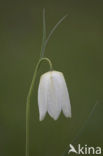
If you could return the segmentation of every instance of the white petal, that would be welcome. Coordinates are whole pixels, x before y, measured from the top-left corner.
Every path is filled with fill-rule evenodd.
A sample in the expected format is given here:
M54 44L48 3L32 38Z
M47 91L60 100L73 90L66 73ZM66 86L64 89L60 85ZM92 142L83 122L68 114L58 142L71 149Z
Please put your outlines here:
M60 114L61 110L61 93L59 89L59 84L60 86L58 74L60 72L51 71L53 72L48 72L48 78L49 76L48 81L49 79L48 88L48 97L47 99L48 103L47 101L48 105L48 112L51 117L55 120L57 120Z
M39 118L41 122L44 118L46 114L47 110L47 94L48 90L47 92L48 84L47 76L46 78L43 74L40 79L40 81L38 91L38 98L39 112Z
M62 108L63 112L66 117L71 117L71 107L69 95L67 87L63 74L61 72L61 81L62 95Z

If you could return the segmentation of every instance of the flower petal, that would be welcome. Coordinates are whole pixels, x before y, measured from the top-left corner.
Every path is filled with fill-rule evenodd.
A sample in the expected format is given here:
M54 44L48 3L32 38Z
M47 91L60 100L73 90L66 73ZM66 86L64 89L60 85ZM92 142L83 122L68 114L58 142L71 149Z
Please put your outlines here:
M41 122L44 118L46 114L47 110L47 94L48 90L47 92L48 86L48 80L46 76L45 78L45 74L43 74L40 79L40 81L38 91L38 98L39 112L39 118Z
M48 112L51 117L55 120L57 120L60 114L61 110L61 106L60 97L61 95L59 91L59 84L57 78L56 74L57 76L58 74L57 75L53 70L52 72L48 72L48 75L49 79L48 77L49 82L48 87L48 95L46 96L48 96L47 100L48 108Z
M65 80L65 79L62 73L61 74L61 83L62 87L61 85L62 89L62 107L63 113L65 116L66 117L71 117L71 107L69 95L67 87Z

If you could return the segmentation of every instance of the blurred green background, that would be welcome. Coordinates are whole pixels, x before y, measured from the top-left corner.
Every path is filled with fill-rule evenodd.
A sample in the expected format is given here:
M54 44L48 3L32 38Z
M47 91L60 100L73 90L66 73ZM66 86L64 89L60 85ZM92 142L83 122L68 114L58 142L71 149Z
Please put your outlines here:
M37 76L37 82L33 92L31 104L30 142L30 156L61 156L67 147L72 142L73 138L77 135L83 124L88 117L88 115L96 102L98 102L93 114L81 134L76 141L76 145L79 143L83 145L86 144L89 146L103 146L103 1L99 0L67 0L61 1L55 0L51 1L33 0L35 1L11 0L10 1L2 0L0 2L0 156L25 156L25 118L26 98L36 63L40 55L41 42L42 38L42 11L45 6L46 12L47 34L60 18L66 14L70 14L54 33L50 40L46 49L45 56L51 58L55 70L62 71L65 76L69 90L72 108L72 119L67 119L61 114L60 118L56 121L54 121L47 115L44 121L40 122L38 116L37 91L40 75L44 72L48 71L48 64L43 64ZM65 155L68 155L66 151Z

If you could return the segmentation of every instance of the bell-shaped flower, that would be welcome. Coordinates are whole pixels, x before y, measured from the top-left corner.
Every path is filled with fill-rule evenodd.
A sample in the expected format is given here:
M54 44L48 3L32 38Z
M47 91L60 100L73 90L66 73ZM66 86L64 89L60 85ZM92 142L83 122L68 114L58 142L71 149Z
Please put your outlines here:
M54 120L57 120L62 110L65 117L71 117L71 108L69 95L66 83L64 77L62 73L57 71L51 71L46 73L45 73L41 76L38 91L38 97L39 113L39 117L41 122L44 118L47 112Z

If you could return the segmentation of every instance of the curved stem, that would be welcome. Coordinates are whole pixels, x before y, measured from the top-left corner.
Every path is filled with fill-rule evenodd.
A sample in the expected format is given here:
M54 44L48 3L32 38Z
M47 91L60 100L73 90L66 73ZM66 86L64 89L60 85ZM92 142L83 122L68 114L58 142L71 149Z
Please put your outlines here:
M26 110L26 156L29 156L29 128L30 114L30 100L33 88L34 88L34 86L36 79L37 73L40 66L41 62L45 61L49 63L50 69L51 71L53 69L51 61L47 58L41 58L38 62L35 69L32 81L30 87L27 97Z

